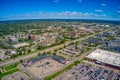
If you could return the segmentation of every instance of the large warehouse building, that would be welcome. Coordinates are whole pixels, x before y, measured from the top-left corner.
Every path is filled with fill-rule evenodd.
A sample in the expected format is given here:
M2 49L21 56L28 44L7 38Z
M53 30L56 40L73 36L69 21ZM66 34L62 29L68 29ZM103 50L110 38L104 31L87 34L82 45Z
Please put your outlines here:
M115 68L120 70L120 54L108 51L97 49L96 50L92 52L92 53L87 56L87 60L88 59L93 62L99 64L106 66L108 66L112 68Z

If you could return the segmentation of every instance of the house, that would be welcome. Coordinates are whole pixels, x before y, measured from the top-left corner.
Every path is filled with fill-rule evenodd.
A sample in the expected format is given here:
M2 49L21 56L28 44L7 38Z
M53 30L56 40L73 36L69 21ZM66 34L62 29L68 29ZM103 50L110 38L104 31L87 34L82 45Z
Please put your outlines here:
M33 40L35 40L35 38L36 40L35 35L30 35L29 33L28 38L28 39Z
M4 50L0 50L0 59L3 60L7 59L9 57L3 53L5 53L5 51Z
M18 53L14 50L10 49L6 52L8 52L8 56L9 54L10 56Z
M8 42L12 42L17 43L18 41L18 39L14 37L8 37Z
M36 37L36 41L43 42L45 39L45 37L40 35L37 35Z

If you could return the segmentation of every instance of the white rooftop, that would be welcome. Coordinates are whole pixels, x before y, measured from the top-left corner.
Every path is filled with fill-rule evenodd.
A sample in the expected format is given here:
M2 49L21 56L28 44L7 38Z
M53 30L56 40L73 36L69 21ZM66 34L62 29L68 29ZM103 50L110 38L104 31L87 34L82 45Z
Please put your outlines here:
M14 48L17 48L25 46L29 46L30 44L23 42L25 43L21 43L13 45Z
M95 59L96 60L109 64L120 67L120 54L108 51L97 49L96 50L87 56L87 58Z

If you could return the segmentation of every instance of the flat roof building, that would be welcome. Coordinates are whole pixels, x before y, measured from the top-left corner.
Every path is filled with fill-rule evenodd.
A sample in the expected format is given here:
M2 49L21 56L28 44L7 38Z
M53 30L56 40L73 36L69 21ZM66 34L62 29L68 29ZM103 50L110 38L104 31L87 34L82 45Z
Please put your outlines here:
M120 69L120 54L108 51L97 49L96 50L87 56L87 58L97 61L101 62L105 64L111 65L113 67L117 67L117 69Z
M13 45L11 45L15 48L24 47L25 46L29 46L30 44L23 42L25 43L21 43Z

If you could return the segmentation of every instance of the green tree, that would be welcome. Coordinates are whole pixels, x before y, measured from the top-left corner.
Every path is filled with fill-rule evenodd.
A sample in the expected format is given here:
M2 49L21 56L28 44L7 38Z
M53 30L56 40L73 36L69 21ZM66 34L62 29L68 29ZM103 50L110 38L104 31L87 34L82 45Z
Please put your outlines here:
M21 63L24 61L21 59L20 62Z

